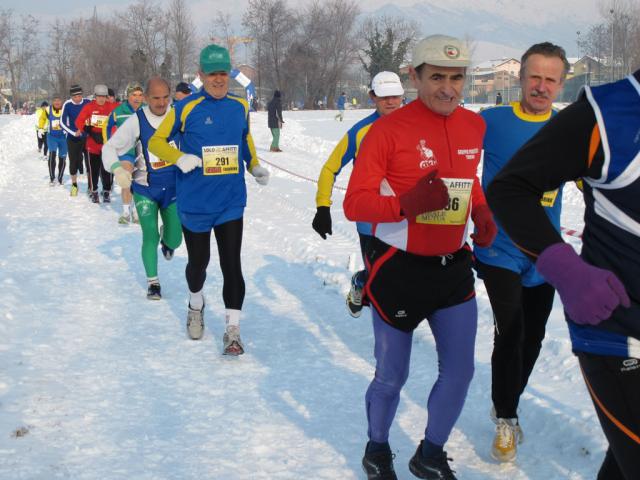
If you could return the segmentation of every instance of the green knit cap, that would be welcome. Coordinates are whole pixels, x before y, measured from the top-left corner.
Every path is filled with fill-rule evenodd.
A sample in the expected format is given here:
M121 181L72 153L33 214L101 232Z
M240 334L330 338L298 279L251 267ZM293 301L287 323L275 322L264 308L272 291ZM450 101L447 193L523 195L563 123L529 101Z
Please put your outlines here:
M231 63L229 53L226 48L213 44L211 44L203 49L200 54L200 68L203 73L208 74L215 72L225 72L229 73L231 70Z

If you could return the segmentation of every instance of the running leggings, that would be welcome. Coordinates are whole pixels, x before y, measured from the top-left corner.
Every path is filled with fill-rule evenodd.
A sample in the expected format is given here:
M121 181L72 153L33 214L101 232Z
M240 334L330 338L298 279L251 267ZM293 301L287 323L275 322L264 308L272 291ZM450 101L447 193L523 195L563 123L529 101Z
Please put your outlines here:
M110 191L112 187L112 181L113 175L104 168L103 166L101 154L89 153L89 173L88 177L89 181L89 187L92 192L97 192L98 180L100 178L102 182L102 191Z
M236 220L230 221L214 227L214 232L217 244L221 271L223 278L223 300L226 308L241 310L245 294L245 285L241 268L241 248L243 228L243 217ZM183 232L188 254L188 262L186 268L186 278L190 292L196 292L202 290L206 277L206 271L210 257L210 243L211 231L203 232L192 232L183 226Z
M70 175L75 176L78 172L82 174L83 172L83 158L85 153L84 148L85 144L84 140L73 140L68 137L67 140L68 155L69 161L69 171Z
M48 159L48 166L49 170L50 180L53 183L56 178L56 173L55 175L56 167L56 151L50 149ZM58 170L57 181L62 184L66 163L65 156L58 158Z
M41 139L39 135L37 138L38 144L38 151L43 150L43 154L46 156L48 155L48 151L47 136L46 132L44 133L43 134Z
M517 418L517 409L520 397L526 386L539 354L545 334L546 323L551 312L555 293L554 287L546 283L535 287L522 287L520 275L510 270L489 265L476 261L476 267L483 277L494 315L494 346L492 356L492 400L498 418Z
M430 392L427 404L428 420L425 432L425 438L437 445L445 444L461 412L474 371L474 352L477 321L477 307L475 298L461 304L438 310L428 319L435 341L438 359L438 377ZM413 333L399 330L389 325L372 308L375 343L376 372L365 396L369 438L376 443L387 443L390 428L398 406L401 390L408 377Z
M145 273L148 278L152 278L157 276L158 251L158 246L160 239L160 235L158 227L158 213L160 213L163 225L162 239L165 245L174 250L180 246L182 239L182 233L175 202L170 204L167 208L160 209L157 203L149 198L138 194L134 194L134 201L140 222L143 238L141 252Z
M609 447L597 478L599 480L640 480L640 359L600 355L578 352L578 358L588 390L591 396L603 431L609 443Z

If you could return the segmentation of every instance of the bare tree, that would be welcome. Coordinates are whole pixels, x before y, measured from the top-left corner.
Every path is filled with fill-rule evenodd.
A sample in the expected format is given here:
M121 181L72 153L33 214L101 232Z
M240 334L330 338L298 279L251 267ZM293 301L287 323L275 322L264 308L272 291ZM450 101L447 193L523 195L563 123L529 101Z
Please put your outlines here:
M282 65L285 58L285 54L294 40L297 30L298 18L295 12L289 8L284 0L249 0L248 7L243 17L243 25L255 40L256 62L260 72L260 77L266 77L272 86L282 90L283 80L283 74Z
M0 65L9 75L11 85L13 102L16 106L20 105L21 97L21 89L27 73L38 53L39 45L37 41L38 22L32 15L24 15L20 17L20 22L15 22L12 10L0 10Z
M348 67L356 58L358 46L355 36L355 23L359 10L357 4L354 0L334 0L322 1L316 0L303 12L304 23L301 30L305 38L300 40L314 53L308 60L313 60L315 65L307 67L307 96L305 100L305 106L310 107L314 99L327 96L328 104L332 104L338 87L338 83L342 80Z
M116 18L124 28L128 35L130 42L143 52L147 60L145 76L149 76L160 71L160 66L166 56L165 43L164 41L169 22L161 6L153 0L137 0L137 2L130 6L123 12L116 14Z
M68 24L57 18L54 23L50 25L48 36L48 48L47 50L48 60L45 64L50 83L54 91L60 93L66 92L70 83L69 78L71 70L71 63L72 52L69 39L71 31Z
M390 71L398 73L400 68L408 59L408 55L417 35L418 27L416 22L399 17L382 16L384 17L370 17L363 22L358 36L364 40L365 44L361 50L360 61L371 78L381 71Z
M192 64L195 47L194 44L194 34L195 28L191 17L188 11L184 0L171 0L168 8L169 26L168 31L169 33L170 47L173 52L173 58L175 58L175 67L178 78L182 80L187 70L187 65Z

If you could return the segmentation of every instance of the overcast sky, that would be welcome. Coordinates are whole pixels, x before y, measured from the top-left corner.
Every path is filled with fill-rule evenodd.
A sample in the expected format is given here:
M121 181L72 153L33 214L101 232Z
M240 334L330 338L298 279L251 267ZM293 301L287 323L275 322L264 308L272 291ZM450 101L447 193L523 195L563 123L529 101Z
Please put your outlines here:
M386 4L405 6L413 5L417 3L430 3L442 8L474 8L499 13L510 19L535 18L539 21L558 19L560 14L570 13L572 17L580 20L596 22L599 17L597 5L601 0L460 0L448 3L440 0L380 0L357 0L363 12L374 10ZM115 8L121 8L133 3L133 0L98 0L93 2L85 0L57 0L53 1L31 0L2 0L2 8L9 8L20 13L28 13L48 18L57 16L62 17L69 16L73 17L90 15L95 4L99 14L106 14ZM236 0L232 3L236 8L230 10L228 0L192 0L186 2L193 13L198 13L197 18L210 21L218 10L230 13L239 20L248 0ZM290 1L289 5L303 4L306 0ZM159 0L161 4L166 4L168 0Z

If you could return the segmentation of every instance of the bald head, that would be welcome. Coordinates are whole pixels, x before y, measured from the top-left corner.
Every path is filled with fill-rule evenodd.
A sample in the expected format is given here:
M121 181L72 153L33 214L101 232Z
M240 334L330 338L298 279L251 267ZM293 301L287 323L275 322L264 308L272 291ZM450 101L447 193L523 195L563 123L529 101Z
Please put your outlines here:
M146 100L149 106L149 108L154 115L161 116L165 114L169 106L170 100L170 87L167 81L160 77L152 77L147 82L145 92Z

